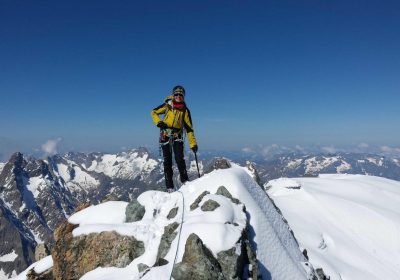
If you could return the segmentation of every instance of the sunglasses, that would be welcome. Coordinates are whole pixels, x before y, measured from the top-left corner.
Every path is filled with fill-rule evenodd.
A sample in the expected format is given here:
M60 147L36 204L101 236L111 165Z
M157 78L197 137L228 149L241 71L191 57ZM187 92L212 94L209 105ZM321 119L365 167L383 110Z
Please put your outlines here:
M179 93L175 93L174 96L174 97L181 96L179 97L184 97L183 94Z

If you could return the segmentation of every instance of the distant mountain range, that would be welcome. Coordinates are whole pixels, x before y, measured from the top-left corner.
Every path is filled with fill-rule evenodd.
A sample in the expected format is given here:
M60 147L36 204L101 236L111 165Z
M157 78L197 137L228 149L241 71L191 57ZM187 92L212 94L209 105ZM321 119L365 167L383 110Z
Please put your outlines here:
M378 155L349 153L341 154L328 154L310 155L296 154L276 155L272 160L258 161L254 163L262 182L265 183L270 180L282 177L314 177L320 174L331 174L338 173L370 175L383 177L396 180L400 180L400 158L389 158Z
M51 248L53 244L53 230L70 215L79 204L86 202L93 204L108 200L119 200L128 201L149 189L159 190L164 188L163 164L161 160L153 156L144 148L139 148L116 154L94 153L72 153L51 156L44 159L38 159L18 153L13 154L7 163L0 163L0 238L2 242L0 249L0 279L5 279L22 271L34 261L34 254L37 244L44 243ZM309 155L287 154L277 156L268 160L247 161L243 158L235 158L234 161L249 168L261 186L270 180L282 177L316 176L321 173L341 173L375 175L400 181L400 160L395 158L387 158L377 155L359 154ZM199 164L201 173L211 172L218 164L218 158L210 156L203 157ZM188 163L189 178L197 178L197 170L194 160Z

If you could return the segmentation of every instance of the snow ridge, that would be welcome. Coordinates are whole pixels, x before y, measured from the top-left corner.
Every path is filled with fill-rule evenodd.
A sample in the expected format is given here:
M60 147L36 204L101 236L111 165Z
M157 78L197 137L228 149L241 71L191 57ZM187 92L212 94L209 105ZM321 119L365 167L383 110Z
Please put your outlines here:
M232 164L232 168L221 170L216 170L182 186L179 192L170 194L157 191L148 191L141 194L138 198L139 203L145 206L146 210L142 220L131 223L124 223L127 202L111 201L87 208L71 216L68 222L80 225L72 231L74 236L96 232L109 231L114 230L124 235L130 235L143 242L145 247L145 253L131 262L127 267L123 268L110 267L106 268L98 268L85 274L81 279L86 280L152 279L164 279L171 273L174 257L177 250L176 263L182 262L186 240L191 233L197 234L214 255L231 248L241 236L242 231L246 226L246 219L249 224L250 230L249 234L252 247L256 250L259 267L263 279L285 280L292 279L308 279L308 272L304 265L306 261L299 248L295 239L270 200L262 189L253 179L250 171L245 168ZM174 221L180 223L183 216L183 220L180 244L177 252L178 238L174 239L165 259L169 261L166 265L154 267L153 268L164 227ZM246 213L243 212L243 204L234 204L226 197L215 194L220 186L226 187L233 197L237 198L246 206ZM201 207L209 198L221 205L213 211L202 211ZM209 192L200 203L198 208L191 210L189 206L205 191ZM140 262L152 268L144 276L139 272L137 266ZM171 220L166 217L171 209L178 207L177 215ZM48 258L44 263L47 268L50 263ZM180 195L184 195L184 206ZM22 274L18 279L25 279ZM37 267L36 263L30 267Z
M322 267L327 275L333 280L350 279L354 280L397 279L400 271L400 182L373 176L337 174L325 174L315 178L283 178L269 181L267 192L282 212L296 236L301 246L307 249L310 261L314 266ZM293 184L301 188L291 188Z

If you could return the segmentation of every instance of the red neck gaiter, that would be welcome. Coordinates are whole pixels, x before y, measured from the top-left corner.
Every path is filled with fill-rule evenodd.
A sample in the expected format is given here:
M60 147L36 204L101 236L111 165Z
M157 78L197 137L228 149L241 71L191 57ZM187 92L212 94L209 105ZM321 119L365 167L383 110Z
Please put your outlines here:
M183 109L184 107L184 102L180 102L180 103L173 101L173 108L179 109Z

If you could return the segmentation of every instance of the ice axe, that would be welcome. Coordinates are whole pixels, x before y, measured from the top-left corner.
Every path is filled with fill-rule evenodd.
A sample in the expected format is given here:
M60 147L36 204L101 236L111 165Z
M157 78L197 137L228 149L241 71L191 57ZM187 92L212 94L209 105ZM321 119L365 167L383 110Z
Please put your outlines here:
M199 169L197 156L197 152L194 152L196 164L198 173L198 177L200 178L201 177Z

